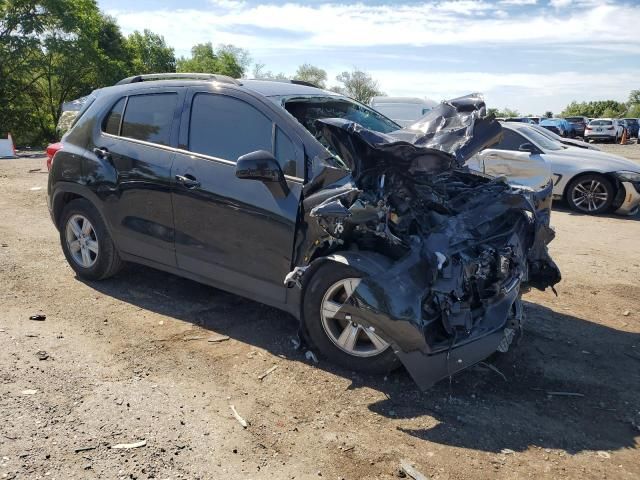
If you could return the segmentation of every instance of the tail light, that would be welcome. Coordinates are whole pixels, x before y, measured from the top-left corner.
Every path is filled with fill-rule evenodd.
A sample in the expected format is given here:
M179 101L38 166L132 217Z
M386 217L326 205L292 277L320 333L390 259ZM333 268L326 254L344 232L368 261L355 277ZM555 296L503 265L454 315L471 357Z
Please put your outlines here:
M46 160L47 169L50 170L52 165L53 158L56 153L63 148L63 144L61 142L57 142L52 144L51 144L46 148L47 162Z
M588 130L592 130L592 127L588 126L586 126L585 129Z

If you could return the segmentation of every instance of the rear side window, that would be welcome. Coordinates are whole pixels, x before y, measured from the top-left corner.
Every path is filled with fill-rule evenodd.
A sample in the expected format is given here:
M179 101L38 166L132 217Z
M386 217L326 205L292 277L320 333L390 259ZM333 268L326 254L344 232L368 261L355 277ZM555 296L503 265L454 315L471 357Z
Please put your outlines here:
M163 145L169 145L172 124L178 96L176 93L162 93L158 94L152 94L129 96L122 124L121 136Z
M501 141L497 144L489 148L501 150L508 150L515 151L519 149L520 145L528 142L525 138L513 131L505 128L503 131L503 137Z
M235 162L239 156L258 150L265 150L273 153L272 142L272 122L258 110L242 100L222 95L200 93L195 95L192 104L189 137L189 151L228 160Z
M121 98L113 107L105 119L103 125L103 132L113 135L119 135L119 130L125 103L125 98Z

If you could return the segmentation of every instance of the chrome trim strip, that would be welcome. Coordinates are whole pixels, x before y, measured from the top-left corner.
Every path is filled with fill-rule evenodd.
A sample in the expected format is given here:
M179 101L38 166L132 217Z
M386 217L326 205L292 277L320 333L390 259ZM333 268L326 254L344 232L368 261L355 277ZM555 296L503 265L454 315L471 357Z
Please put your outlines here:
M236 162L231 161L224 159L203 154L197 153L182 149L131 138L109 134L105 132L101 132L101 134L110 138L127 141L147 146L161 149L177 153L188 155L192 157L204 159L228 165L235 166ZM285 179L298 183L304 183L304 179L299 177L291 176L284 174Z

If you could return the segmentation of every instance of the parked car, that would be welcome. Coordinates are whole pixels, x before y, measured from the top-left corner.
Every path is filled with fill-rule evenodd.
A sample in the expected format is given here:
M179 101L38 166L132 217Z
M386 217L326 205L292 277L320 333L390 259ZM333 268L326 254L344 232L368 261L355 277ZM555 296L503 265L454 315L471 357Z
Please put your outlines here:
M558 200L563 199L567 201L571 209L582 213L599 214L611 211L624 215L635 215L638 211L640 203L640 164L622 157L602 152L563 145L550 139L531 126L503 123L504 136L498 144L484 150L471 159L468 163L470 167L494 176L505 175L513 185L537 187L544 168L550 168L554 179L553 197Z
M322 355L352 371L387 372L402 363L422 388L476 363L498 349L505 350L516 333L522 312L521 291L529 287L544 289L560 281L560 273L548 254L546 244L554 235L549 228L550 184L543 190L514 190L504 182L465 169L464 160L500 138L501 125L486 115L483 99L474 95L441 103L410 129L398 130L398 125L368 107L336 93L290 82L239 80L217 75L159 74L131 77L98 92L62 140L63 147L54 154L48 181L48 204L67 261L80 278L97 281L115 275L123 261L141 263L235 293L286 311L299 320L302 338Z
M532 116L531 117L527 117L535 124L538 125L542 118L543 117Z
M560 118L545 118L540 121L539 125L553 132L562 137L571 137L571 138L575 136L575 130L567 120Z
M605 118L591 120L586 128L584 137L586 141L593 141L600 140L618 143L619 142L623 132L623 128L617 119Z
M504 120L504 121L509 122L517 122L531 124L535 124L535 123L531 118L527 117L509 117Z
M580 148L593 150L600 151L600 149L594 145L585 141L581 140L562 137L556 134L550 130L539 126L540 125L533 125L535 130L552 140L560 143L567 146L576 147Z
M626 121L629 132L630 137L638 137L640 126L638 119L634 118L625 118L624 120Z
M412 124L425 115L439 103L428 99L408 97L398 97L376 96L370 102L370 106L375 110L381 113L403 127Z
M584 136L585 129L589 122L589 118L582 116L575 116L571 117L565 117L565 120L569 122L574 128L576 135L582 137Z

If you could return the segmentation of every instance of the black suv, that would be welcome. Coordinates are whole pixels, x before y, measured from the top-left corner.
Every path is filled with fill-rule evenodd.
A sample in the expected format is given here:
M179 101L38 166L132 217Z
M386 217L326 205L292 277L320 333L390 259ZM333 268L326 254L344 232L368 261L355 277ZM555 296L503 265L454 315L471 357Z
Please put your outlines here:
M124 260L144 264L245 296L287 311L300 320L301 337L325 356L346 367L367 372L385 372L403 363L422 388L481 360L497 349L506 350L522 319L521 292L530 286L543 289L559 281L559 274L545 247L554 235L547 225L551 191L520 192L499 180L476 174L463 167L464 160L500 138L501 126L486 115L482 98L471 96L442 104L411 128L404 130L387 118L354 100L298 82L239 80L214 75L139 75L92 93L54 157L48 183L48 204L67 260L79 277L95 281L115 275Z

